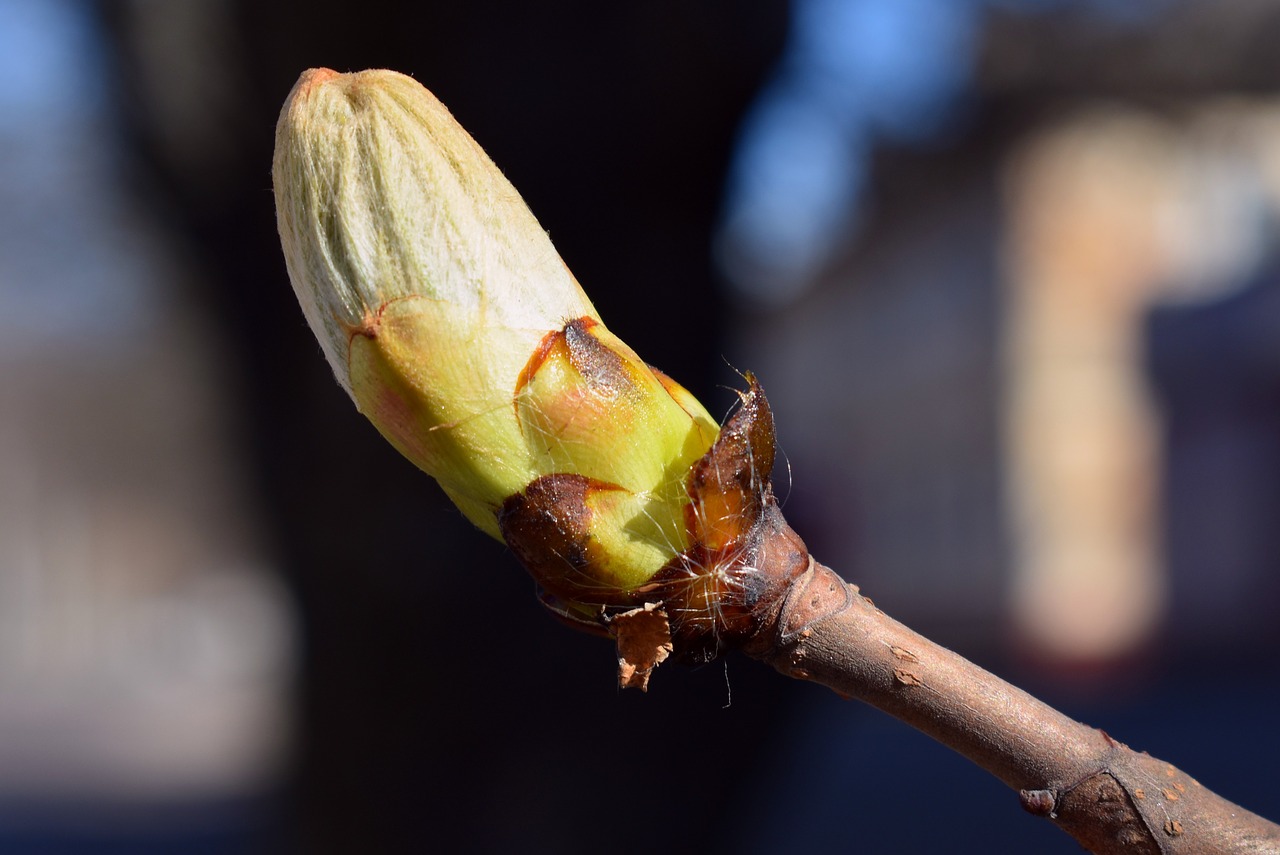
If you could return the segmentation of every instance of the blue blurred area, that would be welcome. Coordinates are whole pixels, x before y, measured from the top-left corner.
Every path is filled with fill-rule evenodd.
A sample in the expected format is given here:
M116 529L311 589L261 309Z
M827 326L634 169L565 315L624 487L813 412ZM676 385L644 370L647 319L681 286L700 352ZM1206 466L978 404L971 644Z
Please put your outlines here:
M88 4L71 0L3 0L0 4L0 140L7 158L1 185L9 202L0 216L5 235L5 253L0 259L0 327L10 348L34 345L56 346L59 336L94 338L129 334L152 315L153 285L146 270L144 241L126 232L118 221L115 176L121 154L111 134L107 95L110 84L101 37Z
M78 853L235 853L262 851L279 813L278 786L288 728L282 721L291 672L289 605L272 578L236 475L243 465L227 447L227 433L207 326L183 299L195 271L187 269L128 179L106 40L94 5L80 0L0 0L0 361L0 724L0 852L10 855Z
M50 810L48 805L28 804L21 808L9 807L0 812L0 853L7 855L241 855L284 851L273 812L258 803L210 804L160 811L104 811L101 805L70 806L62 810Z
M1157 306L1147 319L1145 360L1164 415L1165 437L1164 456L1165 472L1163 544L1173 591L1170 609L1177 617L1178 630L1202 649L1233 650L1242 637L1275 642L1275 605L1280 603L1280 471L1280 269L1273 249L1262 265L1233 283L1228 295L1211 303Z
M100 37L87 4L70 0L5 0L0 5L0 42L4 49L0 56L0 98L5 108L0 115L0 126L8 133L18 132L26 123L78 116L103 108L106 84L104 77L104 58Z
M934 143L957 130L975 99L974 78L985 17L992 7L1028 13L1073 9L1098 18L1100 24L1140 25L1168 5L1160 0L1126 3L1061 0L795 0L788 45L772 77L745 119L731 170L719 240L718 259L737 297L771 306L793 299L829 258L833 250L860 230L868 202L866 186L877 146Z

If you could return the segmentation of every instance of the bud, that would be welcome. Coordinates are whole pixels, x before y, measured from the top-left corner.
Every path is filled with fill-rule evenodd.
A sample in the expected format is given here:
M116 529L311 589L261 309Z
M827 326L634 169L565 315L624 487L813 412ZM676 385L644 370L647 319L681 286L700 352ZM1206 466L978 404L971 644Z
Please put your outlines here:
M484 531L506 540L546 591L572 604L622 604L693 543L688 474L716 440L718 426L690 393L648 366L607 328L514 188L436 98L411 78L385 69L346 74L315 68L300 76L277 124L273 174L279 229L290 277L302 309L340 383L372 423L400 452L433 477L467 517Z

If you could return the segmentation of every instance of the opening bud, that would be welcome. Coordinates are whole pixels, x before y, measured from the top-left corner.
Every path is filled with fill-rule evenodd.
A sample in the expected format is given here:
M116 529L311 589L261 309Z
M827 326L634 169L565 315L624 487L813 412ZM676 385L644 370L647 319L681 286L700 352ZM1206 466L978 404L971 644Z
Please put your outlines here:
M573 604L622 604L693 543L689 475L717 438L718 426L691 394L648 366L606 327L518 193L433 94L407 76L383 69L347 74L316 68L303 74L286 101L277 126L273 171L279 231L293 288L339 382L374 425L398 450L434 478L468 518L489 534L507 540L547 591Z

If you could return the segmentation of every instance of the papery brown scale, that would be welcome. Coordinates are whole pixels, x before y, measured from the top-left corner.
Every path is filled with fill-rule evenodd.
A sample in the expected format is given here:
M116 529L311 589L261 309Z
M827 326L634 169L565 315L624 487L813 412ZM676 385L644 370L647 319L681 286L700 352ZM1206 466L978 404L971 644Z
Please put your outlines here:
M625 604L629 602L628 592L609 586L598 577L604 560L592 534L592 500L601 493L626 492L622 487L575 474L563 473L543 476L535 480L524 491L507 498L498 513L498 524L504 540L537 583L553 595L571 602L605 604Z
M730 550L740 543L759 517L774 460L774 428L771 410L756 377L748 373L749 391L742 396L741 406L724 426L712 448L695 466L690 476L688 487L691 503L686 509L686 518L697 543L705 550L712 553Z

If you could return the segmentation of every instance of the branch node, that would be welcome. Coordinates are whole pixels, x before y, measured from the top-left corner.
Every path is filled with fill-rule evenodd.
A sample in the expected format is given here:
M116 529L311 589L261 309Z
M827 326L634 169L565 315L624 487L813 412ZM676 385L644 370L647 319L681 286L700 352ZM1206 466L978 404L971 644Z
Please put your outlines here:
M1057 797L1053 790L1045 789L1028 790L1024 789L1019 792L1019 800L1023 809L1033 815L1042 817L1055 818Z
M778 622L780 642L784 644L791 642L799 636L807 636L814 623L843 611L853 603L853 593L850 586L831 570L810 557L809 566L795 583L783 606Z

